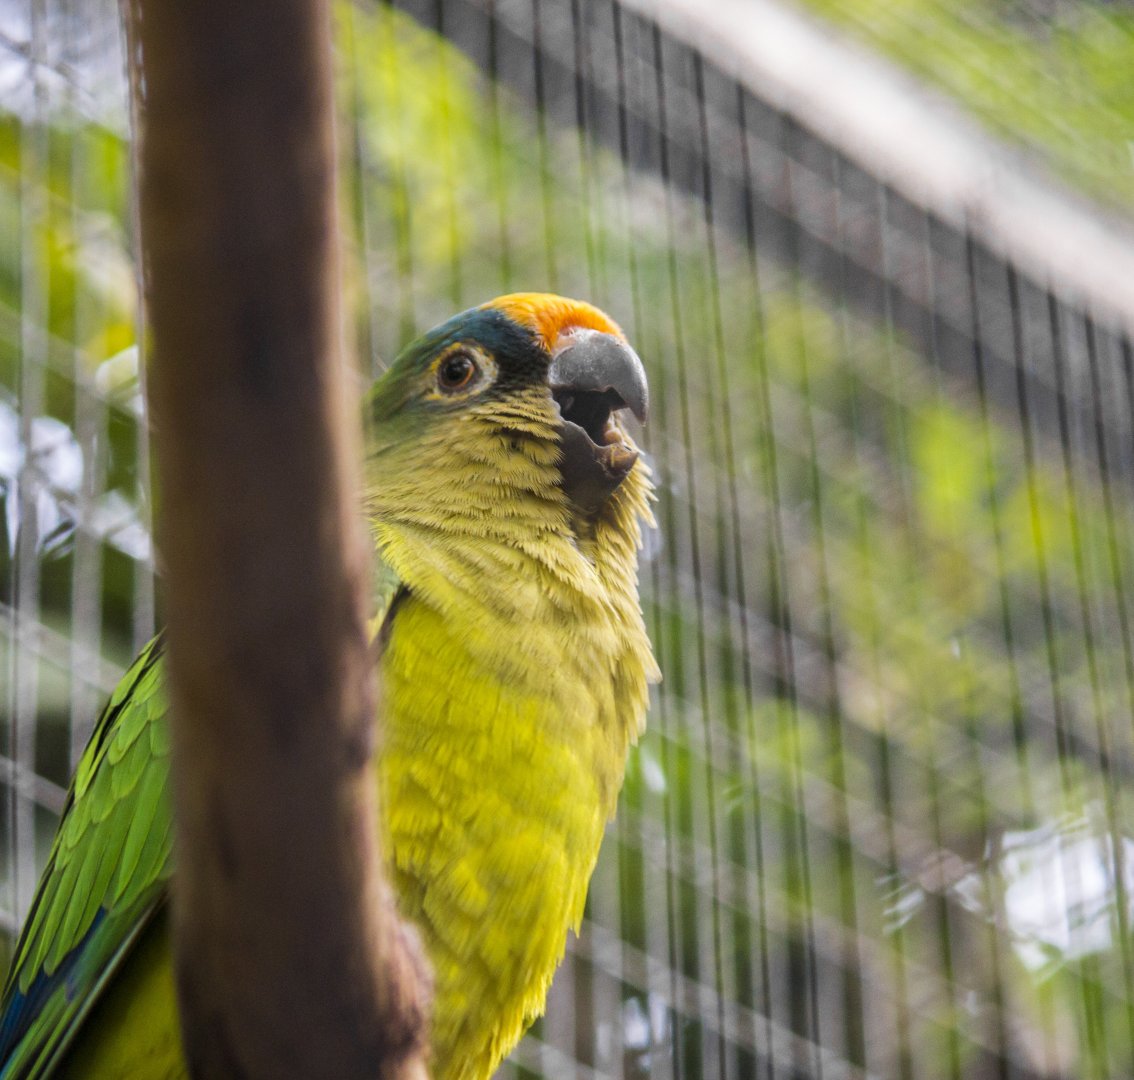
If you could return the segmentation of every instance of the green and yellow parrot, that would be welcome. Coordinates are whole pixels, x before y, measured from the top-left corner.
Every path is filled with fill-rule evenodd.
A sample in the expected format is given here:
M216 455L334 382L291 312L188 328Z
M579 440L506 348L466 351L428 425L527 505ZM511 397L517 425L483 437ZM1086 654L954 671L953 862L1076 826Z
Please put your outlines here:
M388 869L403 914L418 926L435 973L430 1066L434 1080L487 1079L540 1011L570 928L577 928L606 823L613 813L628 749L644 725L648 684L658 677L637 599L637 552L652 493L648 472L619 417L623 409L645 419L648 389L641 363L614 322L591 305L545 294L516 294L456 316L407 347L365 399L365 508L375 544L374 629L382 691L378 767ZM0 1080L35 1077L158 1078L186 1076L177 1020L166 902L173 866L168 788L170 749L160 636L135 661L105 707L75 774L64 814L8 977L0 1022Z

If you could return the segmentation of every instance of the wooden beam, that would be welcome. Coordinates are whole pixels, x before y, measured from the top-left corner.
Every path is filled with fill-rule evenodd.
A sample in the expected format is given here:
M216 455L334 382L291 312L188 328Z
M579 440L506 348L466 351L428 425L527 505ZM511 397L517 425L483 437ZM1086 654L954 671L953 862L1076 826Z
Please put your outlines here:
M173 931L186 1054L194 1077L424 1077L424 967L395 915L381 872L373 748L376 734L372 663L365 634L368 557L357 509L358 422L342 355L336 226L330 13L323 0L125 0L137 129L141 238L152 355L149 379L161 502L158 537L166 578L170 688L173 706L176 860Z

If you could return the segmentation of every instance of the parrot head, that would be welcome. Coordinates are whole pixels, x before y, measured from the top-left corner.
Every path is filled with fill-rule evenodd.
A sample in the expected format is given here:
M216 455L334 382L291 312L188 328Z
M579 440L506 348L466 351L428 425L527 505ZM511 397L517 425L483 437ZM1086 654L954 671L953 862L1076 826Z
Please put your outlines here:
M589 532L633 488L643 506L650 490L645 466L623 420L628 412L644 423L648 410L648 387L642 363L617 325L593 305L548 294L509 294L455 316L410 344L373 388L366 402L368 500L374 518L412 518L422 525L432 512L449 520L524 508L539 499L548 521L566 522L577 532Z

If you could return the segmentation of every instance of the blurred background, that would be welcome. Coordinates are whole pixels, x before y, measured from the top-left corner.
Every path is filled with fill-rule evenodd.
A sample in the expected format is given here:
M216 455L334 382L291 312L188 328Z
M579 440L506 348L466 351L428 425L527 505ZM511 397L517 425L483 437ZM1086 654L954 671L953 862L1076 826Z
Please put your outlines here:
M643 436L659 480L658 524L643 552L642 587L648 623L664 674L592 887L585 924L553 986L548 1012L502 1070L507 1078L1108 1078L1134 1075L1134 528L1134 230L1134 4L1121 0L565 0L341 0L335 5L347 288L361 371L374 376L410 337L455 311L510 290L552 290L594 301L621 322L651 371L654 416ZM29 903L76 762L104 696L161 620L155 585L126 95L119 20L112 0L0 0L0 919L5 957Z

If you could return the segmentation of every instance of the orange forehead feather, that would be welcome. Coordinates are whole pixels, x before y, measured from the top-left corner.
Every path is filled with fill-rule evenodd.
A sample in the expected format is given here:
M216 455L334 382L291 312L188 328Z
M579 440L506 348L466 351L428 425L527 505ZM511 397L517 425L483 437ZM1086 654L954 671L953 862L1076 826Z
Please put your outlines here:
M570 329L591 329L625 338L621 330L603 311L588 303L545 293L516 293L496 298L481 306L499 310L517 323L531 330L536 334L544 348L550 351L554 348L561 333Z

